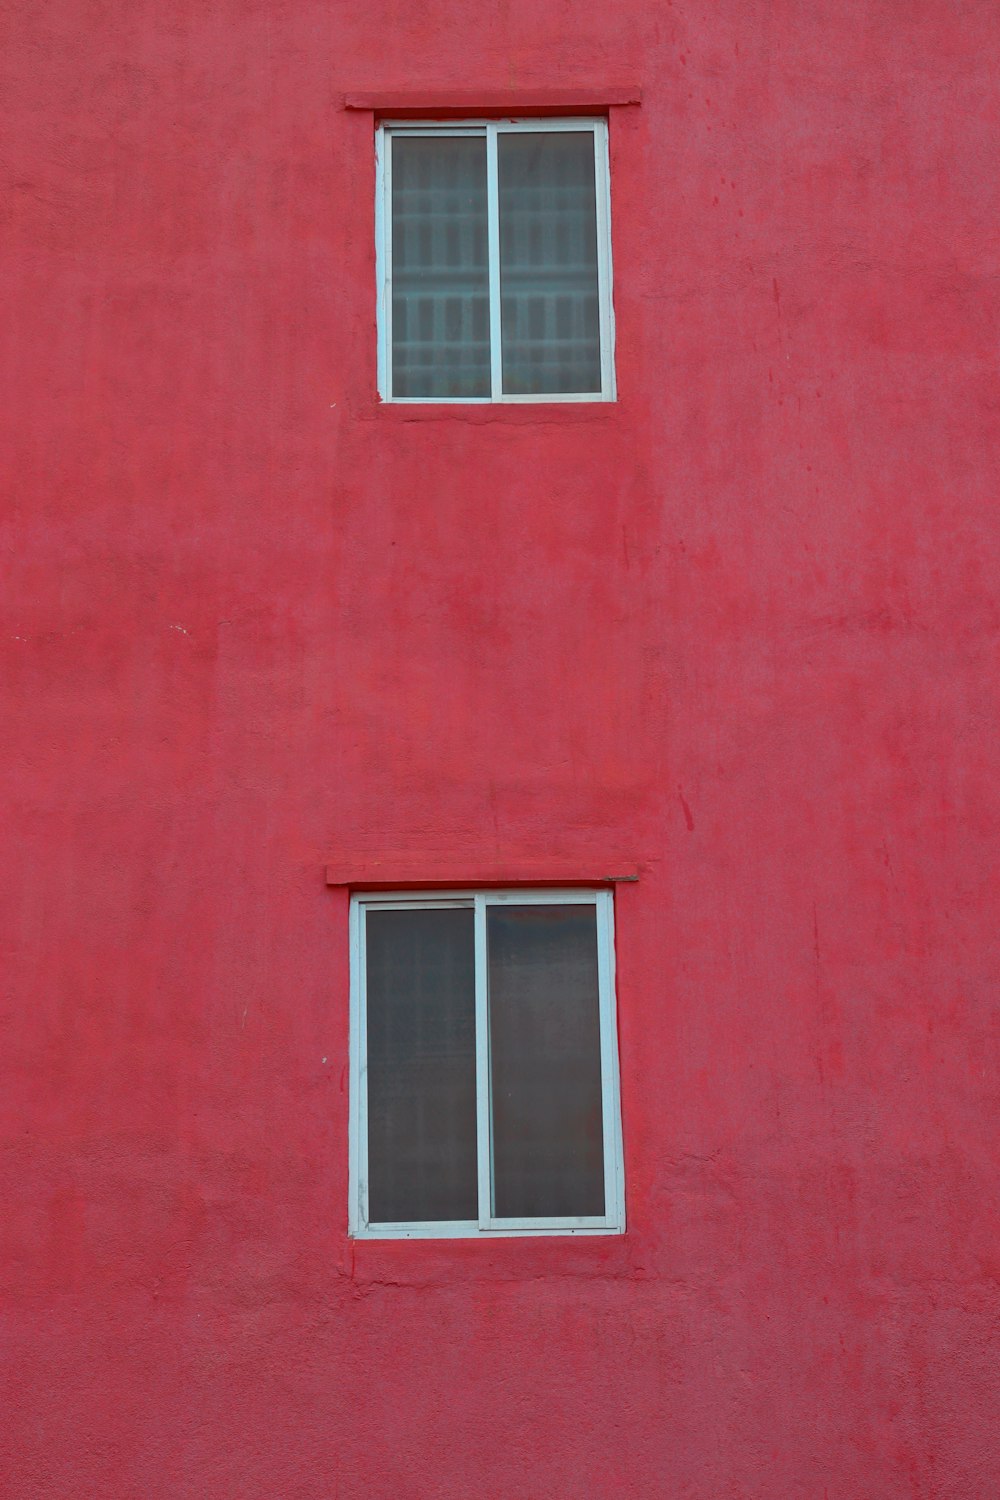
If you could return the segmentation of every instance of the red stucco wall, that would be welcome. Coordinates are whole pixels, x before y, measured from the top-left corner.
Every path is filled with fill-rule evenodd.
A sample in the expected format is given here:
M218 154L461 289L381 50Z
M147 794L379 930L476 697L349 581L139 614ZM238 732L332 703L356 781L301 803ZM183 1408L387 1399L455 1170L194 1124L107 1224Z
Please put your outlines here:
M12 0L3 19L4 312L0 328L9 815L5 816L0 1189L0 1494L13 1500L422 1500L426 1497L666 1497L670 1500L987 1500L1000 1493L997 1080L998 282L1000 14L992 0L778 0L325 4L271 0ZM322 881L330 859L358 868L387 849L429 867L640 864L616 903L629 1234L612 1240L382 1245L347 1241L347 899ZM344 90L593 88L638 81L644 101L611 116L619 403L611 410L421 415L376 409L370 116L340 109Z

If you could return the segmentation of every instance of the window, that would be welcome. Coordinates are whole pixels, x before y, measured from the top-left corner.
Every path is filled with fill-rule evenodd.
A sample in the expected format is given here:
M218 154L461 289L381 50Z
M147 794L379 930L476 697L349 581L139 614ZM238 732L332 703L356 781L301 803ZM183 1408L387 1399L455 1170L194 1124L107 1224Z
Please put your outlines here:
M352 899L351 1168L350 1230L354 1235L397 1238L495 1234L620 1232L625 1228L613 966L613 912L610 892L512 890L438 895L364 895Z
M384 124L378 129L377 242L380 395L392 401L493 401L614 400L607 126L603 119L475 121L463 124Z

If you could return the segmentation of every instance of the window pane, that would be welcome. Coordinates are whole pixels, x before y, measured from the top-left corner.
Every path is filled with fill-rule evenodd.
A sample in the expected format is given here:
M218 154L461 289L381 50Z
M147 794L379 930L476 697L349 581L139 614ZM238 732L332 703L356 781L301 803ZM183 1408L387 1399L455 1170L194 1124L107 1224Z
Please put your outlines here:
M498 144L503 389L506 394L600 392L601 384L594 147L593 132L499 133Z
M498 1217L546 1217L605 1214L599 996L595 909L586 905L529 905L487 908L491 1080L493 1121L494 1214Z
M417 910L370 910L367 916L368 1129L369 1221L374 1223L478 1218L476 1107L474 921L471 908Z
M392 393L404 397L490 396L489 292L485 137L392 137Z

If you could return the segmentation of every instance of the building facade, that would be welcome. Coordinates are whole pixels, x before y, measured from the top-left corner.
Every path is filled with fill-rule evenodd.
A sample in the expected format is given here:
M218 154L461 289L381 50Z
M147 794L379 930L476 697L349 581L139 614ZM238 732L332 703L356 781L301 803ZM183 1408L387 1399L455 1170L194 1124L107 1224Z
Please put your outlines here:
M14 1500L418 1500L472 1496L705 1500L982 1500L999 1492L997 1237L998 436L998 14L993 4L701 0L324 5L267 0L116 6L55 0L7 15L3 352L8 714L0 1256L0 1492ZM352 1219L351 895L376 892L595 892L613 912L615 1084L624 1218L603 1232L367 1238ZM382 400L376 266L376 133L386 120L607 122L609 312L590 400Z

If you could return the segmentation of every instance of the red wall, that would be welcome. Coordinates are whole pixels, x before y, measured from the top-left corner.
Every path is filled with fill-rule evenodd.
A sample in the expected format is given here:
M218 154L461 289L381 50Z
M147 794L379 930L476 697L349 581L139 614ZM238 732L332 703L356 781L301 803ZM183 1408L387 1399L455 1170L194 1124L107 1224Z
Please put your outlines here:
M998 441L999 14L994 0L667 0L284 4L276 0L12 0L4 19L4 314L0 325L7 615L0 645L9 690L0 1174L0 1494L13 1500L423 1500L427 1497L683 1500L987 1500L1000 1493L997 927ZM322 881L328 860L359 870L388 850L431 868L641 865L616 902L629 1233L622 1239L382 1244L347 1241L347 897ZM375 404L372 117L340 108L344 90L593 88L638 81L643 104L611 112L619 403L614 408L414 413Z

